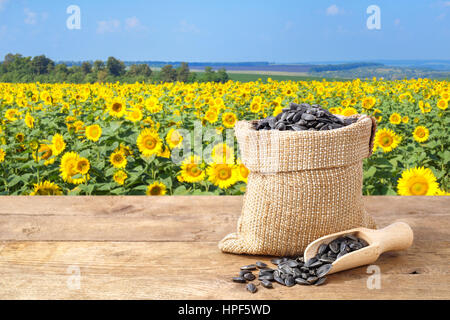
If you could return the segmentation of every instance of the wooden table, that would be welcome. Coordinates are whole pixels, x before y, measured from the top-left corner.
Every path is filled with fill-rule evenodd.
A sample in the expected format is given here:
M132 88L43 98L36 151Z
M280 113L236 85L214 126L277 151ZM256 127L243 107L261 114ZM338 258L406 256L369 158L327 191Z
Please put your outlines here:
M328 284L321 287L296 286L291 288L277 286L271 290L261 288L254 296L244 290L245 286L229 281L241 265L253 263L258 259L268 261L268 257L243 256L221 253L216 244L225 235L235 230L243 197L211 196L144 197L125 196L87 197L6 197L0 197L0 298L7 299L274 299L450 299L450 197L368 197L364 199L367 210L381 227L396 221L404 221L410 224L416 234L413 246L407 251L386 253L376 262L381 270L381 289L367 289L367 266L329 276Z

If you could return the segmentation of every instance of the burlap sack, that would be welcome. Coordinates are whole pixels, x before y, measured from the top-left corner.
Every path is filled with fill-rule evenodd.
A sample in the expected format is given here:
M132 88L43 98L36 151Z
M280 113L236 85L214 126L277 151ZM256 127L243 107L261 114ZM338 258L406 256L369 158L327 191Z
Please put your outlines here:
M249 121L239 121L235 127L235 132L240 149L242 161L250 171L241 215L238 221L237 232L228 235L218 244L221 251L241 254L255 254L281 256L301 255L308 244L321 236L357 227L375 228L374 220L365 212L362 200L362 189L363 177L362 160L371 155L376 125L374 119L363 115L357 115L358 121L343 128L326 131L255 131Z

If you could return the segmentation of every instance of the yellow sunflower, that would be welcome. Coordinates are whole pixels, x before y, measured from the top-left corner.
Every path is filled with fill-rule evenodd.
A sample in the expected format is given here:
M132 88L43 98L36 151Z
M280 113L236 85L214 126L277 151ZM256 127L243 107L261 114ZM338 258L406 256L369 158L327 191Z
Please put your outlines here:
M180 146L183 140L183 137L177 129L171 128L168 133L166 137L166 141L170 148L173 149Z
M429 102L425 103L423 101L419 101L419 107L422 113L427 113L431 112L432 108Z
M97 124L95 124L86 127L85 132L86 138L90 140L95 142L98 141L101 136L102 132L102 131L101 127Z
M225 127L229 128L233 128L235 124L237 121L237 117L234 113L228 112L224 112L222 116L222 122Z
M428 140L429 136L429 129L424 126L417 126L414 131L413 134L414 139L418 142L424 142Z
M362 101L362 106L363 108L368 110L372 109L376 102L376 98L372 96L368 97L365 97Z
M250 111L253 113L257 113L261 111L261 104L256 101L252 101L252 103L250 105Z
M137 139L137 144L140 151L144 156L151 156L151 155L160 153L162 148L162 142L157 132L154 130L146 128L140 133Z
M147 189L146 194L150 196L152 196L165 195L167 190L166 186L163 183L159 182L154 182L154 183L148 186Z
M187 158L182 162L180 174L182 178L182 182L183 181L190 183L193 183L203 181L205 177L205 172L201 168L201 161L200 157L196 156L191 156Z
M216 111L209 109L208 109L205 114L204 120L205 119L210 123L215 123L218 119L218 115Z
M390 116L389 120L391 124L396 124L394 125L400 124L402 119L400 114L396 113L394 113Z
M389 152L396 148L400 142L401 141L401 137L391 130L389 129L384 129L378 130L376 133L374 140L374 144L375 150L378 146L382 148L383 152Z
M40 144L39 148L37 151L37 155L36 157L36 152L33 152L32 155L35 161L40 162L38 161L45 160L43 165L46 165L53 164L55 160L55 157L53 157L53 150L51 145L44 144Z
M79 184L83 183L87 180L87 176L82 176L78 169L78 162L80 159L79 155L75 152L66 152L63 156L61 160L60 168L61 176L65 182L75 184Z
M116 98L117 99L113 99L108 106L108 110L111 115L115 117L120 118L125 114L126 110L126 104L124 100Z
M230 164L234 163L234 150L225 143L219 143L214 146L211 152L211 157L213 162L218 163L225 163Z
M157 156L169 159L171 155L170 149L169 148L165 146L163 151L159 152L157 155Z
M133 122L137 122L142 120L143 116L141 109L137 108L133 108L132 110L127 113L127 119Z
M123 153L119 151L115 152L113 152L110 156L110 161L112 165L116 168L125 168L127 164L127 160Z
M402 118L402 122L406 124L409 122L409 117L407 116L403 116Z
M419 167L414 168L403 171L401 178L398 181L397 189L399 195L417 195L415 196L424 195L435 195L438 190L439 190L439 186L433 173L429 168Z
M56 156L62 153L64 150L66 146L66 143L65 143L62 135L60 134L55 134L52 138L52 150L54 155Z
M238 159L237 162L237 167L239 175L239 180L244 182L247 183L249 172L248 168L242 163L240 159Z
M208 180L218 187L222 189L227 189L238 181L238 174L235 165L221 164L213 163L207 168Z
M449 192L446 192L446 191L439 188L438 189L435 194L437 196L449 196L450 194Z
M10 121L12 122L18 120L18 118L20 115L21 114L18 109L12 108L14 109L10 109L6 110L5 114L5 118Z
M446 110L448 107L448 101L443 99L440 99L437 104L437 107L442 110Z
M120 144L120 146L113 151L116 152L121 152L125 157L132 156L133 154L133 152L130 147L126 146L127 145Z
M34 190L29 194L33 196L38 195L62 195L62 192L59 186L52 182L48 181L45 181L38 184L34 184Z
M357 110L355 108L351 107L347 107L343 109L341 114L345 116L350 116L356 114L357 114Z
M78 159L76 168L79 173L83 175L87 175L88 172L90 168L90 163L88 159L82 157Z
M20 132L16 134L15 137L17 141L21 143L22 142L24 141L25 137L25 135L21 132Z
M161 111L162 110L162 106L159 101L158 98L154 97L151 97L145 100L145 105L146 109L152 113L156 113Z
M1 147L0 149L0 163L4 162L6 154L6 153Z
M122 170L118 170L113 176L114 181L118 184L121 185L123 185L128 176L127 177L127 173Z
M34 126L34 121L35 121L33 117L28 113L27 113L25 117L25 124L26 124L28 128L33 128Z

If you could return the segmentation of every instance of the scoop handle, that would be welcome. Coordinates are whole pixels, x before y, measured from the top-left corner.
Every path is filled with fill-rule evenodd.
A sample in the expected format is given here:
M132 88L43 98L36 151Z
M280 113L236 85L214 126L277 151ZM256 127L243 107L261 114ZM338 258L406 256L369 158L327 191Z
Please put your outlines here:
M407 223L403 222L396 222L382 229L374 231L371 237L374 242L378 242L380 250L380 254L384 252L396 250L404 250L408 248L412 245L413 239L413 232L411 228Z

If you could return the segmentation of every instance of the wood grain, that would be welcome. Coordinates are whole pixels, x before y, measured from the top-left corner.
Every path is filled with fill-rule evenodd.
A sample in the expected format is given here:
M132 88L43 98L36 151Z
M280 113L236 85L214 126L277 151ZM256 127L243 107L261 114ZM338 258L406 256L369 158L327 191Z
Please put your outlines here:
M19 197L0 197L0 240L103 241L219 241L222 237L236 229L236 223L241 211L242 197L206 196L147 197L140 196L68 197ZM365 197L365 205L369 213L373 215L379 227L383 227L395 221L404 221L410 224L417 236L426 234L431 239L448 239L448 234L442 230L450 230L450 197L408 197L407 199L398 197ZM431 216L439 219L440 225L435 223Z
M384 253L376 263L381 268L381 289L368 289L366 284L369 276L365 267L330 275L328 285L321 287L296 286L291 288L277 286L271 290L260 288L254 296L246 292L244 286L230 281L241 265L252 263L258 260L268 261L269 257L224 254L217 249L217 241L225 234L235 230L242 201L240 197L0 197L0 299L261 299L450 299L450 197L366 197L365 204L368 212L373 215L380 228L397 220L409 222L416 237L410 250ZM80 269L80 290L67 285L74 276L70 271Z

